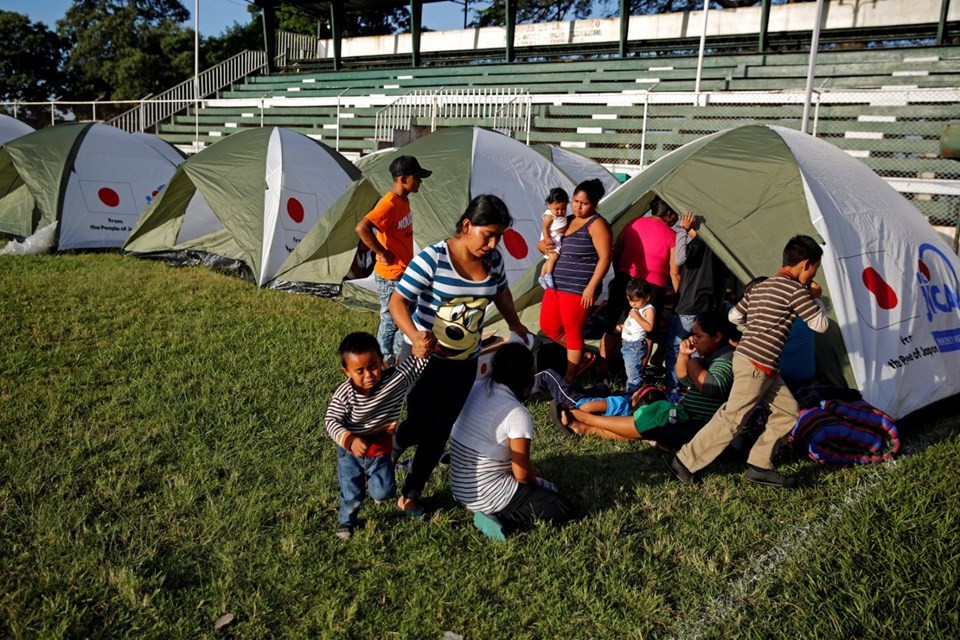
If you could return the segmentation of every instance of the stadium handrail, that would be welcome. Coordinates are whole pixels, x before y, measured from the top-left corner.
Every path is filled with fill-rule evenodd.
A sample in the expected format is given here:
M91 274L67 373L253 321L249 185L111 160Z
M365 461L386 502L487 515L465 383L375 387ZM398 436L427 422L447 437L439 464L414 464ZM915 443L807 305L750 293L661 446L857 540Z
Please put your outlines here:
M144 131L201 99L253 73L266 69L267 65L266 53L260 51L244 51L165 91L155 97L138 101L138 105L110 120L108 124L129 132Z

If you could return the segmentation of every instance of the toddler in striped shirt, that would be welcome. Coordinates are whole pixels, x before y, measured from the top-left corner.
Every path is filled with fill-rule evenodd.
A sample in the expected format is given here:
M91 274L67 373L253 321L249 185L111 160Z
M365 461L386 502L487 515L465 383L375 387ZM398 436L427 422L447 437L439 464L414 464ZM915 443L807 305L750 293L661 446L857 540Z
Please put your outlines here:
M340 491L339 523L336 534L339 539L350 539L357 524L357 514L366 491L378 502L393 498L396 492L392 454L392 438L407 392L424 370L433 347L428 340L414 346L413 353L396 367L385 369L381 348L375 336L365 332L354 332L345 337L339 347L341 367L347 378L335 391L326 411L325 424L328 433L338 446L338 463L337 472Z

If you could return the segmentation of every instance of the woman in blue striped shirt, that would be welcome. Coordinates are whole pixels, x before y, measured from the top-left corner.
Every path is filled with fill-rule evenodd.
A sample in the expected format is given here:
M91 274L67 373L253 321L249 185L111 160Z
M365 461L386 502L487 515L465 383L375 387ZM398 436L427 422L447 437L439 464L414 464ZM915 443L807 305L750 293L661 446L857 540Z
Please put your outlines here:
M458 222L454 236L427 247L413 259L398 284L390 302L390 313L408 341L399 358L405 358L412 344L420 344L435 338L437 345L426 369L407 397L407 418L396 428L395 447L398 451L416 445L417 449L397 506L407 514L418 516L424 514L419 504L420 494L442 454L454 423L459 415L476 377L478 357L487 307L492 301L511 329L526 341L528 330L519 320L503 269L503 260L497 246L504 232L513 221L502 199L492 195L481 195L472 200Z

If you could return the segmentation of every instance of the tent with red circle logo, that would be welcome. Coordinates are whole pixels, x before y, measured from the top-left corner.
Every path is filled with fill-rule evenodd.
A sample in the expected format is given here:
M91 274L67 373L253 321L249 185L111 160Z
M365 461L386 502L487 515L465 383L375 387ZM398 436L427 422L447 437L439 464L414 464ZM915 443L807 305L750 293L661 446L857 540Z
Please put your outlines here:
M131 134L105 124L88 123L84 124L65 124L39 130L9 141L0 148L0 232L20 239L55 230L53 248L58 250L120 248L149 203L173 175L180 157L172 147L166 154L158 150L156 145L168 143L160 141L151 145Z
M377 154L363 164L363 177L335 204L327 215L304 239L278 272L274 287L309 290L339 285L348 273L357 251L356 224L393 185L388 166L401 154L417 157L422 167L433 172L410 198L414 224L414 240L417 247L423 247L453 235L458 220L473 197L483 194L495 194L506 203L514 221L503 237L501 247L507 279L512 282L541 258L535 246L540 237L546 196L552 188L561 187L572 195L574 184L564 172L536 150L501 133L480 127L459 126L440 129L397 149ZM372 303L372 281L351 281L344 285L343 294L350 298Z
M338 152L305 135L284 128L268 127L240 131L207 148L184 162L130 235L123 250L144 257L157 258L181 264L202 263L249 278L261 286L271 281L276 271L310 229L360 175L359 171Z
M687 144L651 165L599 203L599 210L618 234L629 222L646 213L657 194L678 212L692 211L704 218L698 233L743 284L760 275L774 275L782 266L782 248L794 235L807 234L822 243L824 254L817 282L822 284L831 324L827 333L817 336L816 357L819 374L830 381L859 389L866 401L896 418L960 392L960 261L920 212L906 199L860 161L827 142L787 128L749 124L713 134ZM536 272L532 269L512 286L521 317L530 329L537 327L542 290L536 284Z

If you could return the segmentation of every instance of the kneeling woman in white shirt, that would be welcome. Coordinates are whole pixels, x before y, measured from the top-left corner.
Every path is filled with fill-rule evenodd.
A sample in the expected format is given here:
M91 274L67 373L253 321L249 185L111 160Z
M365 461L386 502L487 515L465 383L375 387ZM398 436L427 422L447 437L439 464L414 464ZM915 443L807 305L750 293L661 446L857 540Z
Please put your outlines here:
M451 433L450 485L455 499L474 513L474 524L488 537L501 540L512 531L532 524L536 518L558 524L571 520L573 513L571 505L557 493L555 485L543 479L530 458L530 446L533 435L533 418L521 402L529 396L534 380L534 364L532 355L524 345L511 343L500 348L494 356L490 378L475 383Z

